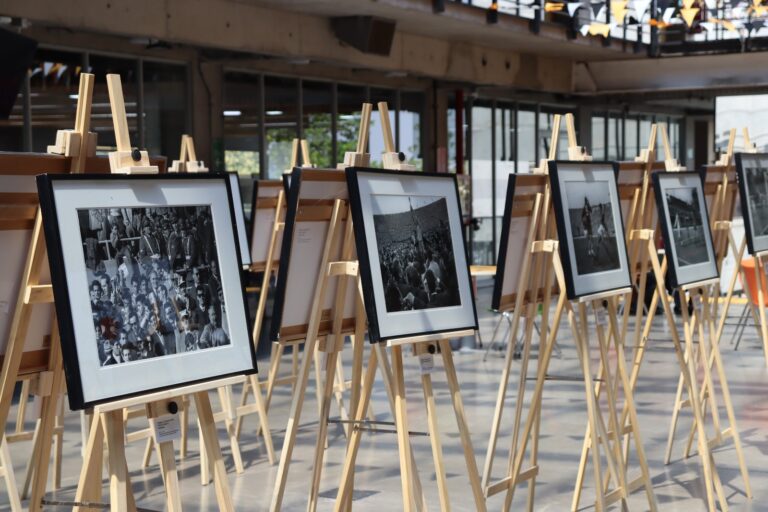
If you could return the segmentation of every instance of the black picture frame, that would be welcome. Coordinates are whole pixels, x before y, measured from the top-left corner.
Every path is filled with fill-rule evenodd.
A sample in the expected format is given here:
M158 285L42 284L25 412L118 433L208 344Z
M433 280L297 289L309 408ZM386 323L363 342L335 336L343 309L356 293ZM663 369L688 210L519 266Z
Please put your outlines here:
M500 235L499 254L498 252L496 271L494 278L494 285L492 293L491 308L495 311L499 310L501 303L503 280L505 273L509 236L511 225L511 218L517 175L515 174L509 174L505 199L505 205L502 220L502 229Z
M454 174L391 170L356 167L348 167L346 170L349 198L359 264L359 269L368 324L369 342L378 343L387 341L468 329L478 330L478 318L474 296L471 286L471 278L469 260L466 256L467 252L467 246L463 228L458 229L458 233L451 232L451 236L460 236L461 244L461 251L465 261L464 269L470 284L469 294L471 306L473 323L469 325L402 333L392 337L382 337L377 310L377 304L365 226L363 207L361 203L361 193L357 177L358 173L373 173L381 175L410 176L426 179L438 179L452 182L458 213L459 220L463 219L457 179ZM457 271L460 266L454 261Z
M281 263L278 268L270 327L270 339L275 341L279 339L287 285L288 269L292 247L292 236L296 223L296 218L298 206L298 198L301 181L301 168L296 167L292 173L293 177L286 193L287 207L284 224L280 256ZM283 186L286 187L286 181L283 177Z
M559 243L559 251L565 279L567 299L574 301L580 298L630 287L632 282L630 277L629 260L625 241L624 224L618 187L618 180L619 164L614 161L581 161L555 160L548 162L548 168ZM616 243L617 255L620 264L619 268L611 270L610 284L602 287L593 287L587 291L577 290L576 277L576 270L571 262L572 250L570 244L572 240L569 236L570 228L566 226L570 219L566 220L563 208L562 192L559 177L561 172L558 168L567 166L593 167L611 167L613 179L609 183L609 193L616 199L616 204L611 204ZM606 272L602 272L601 282L609 282Z
M666 279L669 286L675 288L702 281L718 278L719 274L710 228L708 207L704 193L704 176L701 172L693 171L680 171L676 172L659 172L652 175L654 193L659 221L661 225L666 257L668 261ZM665 187L661 185L662 180L674 178L686 178L691 177L693 186L697 186L700 197L699 207L708 258L705 263L710 264L713 268L708 269L705 273L694 278L686 277L682 274L678 259L672 249L674 242L672 230L665 206L667 201L664 195ZM686 275L690 272L686 270Z
M56 202L54 196L54 186L55 182L116 181L126 182L139 181L180 181L184 180L201 181L201 187L206 187L205 182L212 183L216 181L223 182L227 190L229 219L235 244L234 256L237 260L236 276L240 284L239 296L242 301L245 314L246 329L249 334L253 325L250 316L241 273L242 263L237 245L237 238L231 188L228 177L224 174L210 174L181 173L177 174L145 175L91 174L43 174L36 177L48 257L64 367L70 410L87 409L102 404L184 386L207 382L240 375L248 375L258 373L256 353L250 338L243 341L248 346L251 359L251 367L244 370L197 379L180 381L169 385L150 388L133 393L120 394L97 400L86 400L84 397L72 310L70 303L69 283L64 264L65 258L62 243L50 243L60 239Z
M248 244L249 250L252 246L253 242L253 231L255 226L257 205L258 199L259 181L260 181L256 175L252 175L251 179L252 181L251 208L251 213L248 224L247 229Z
M768 235L757 237L755 236L756 230L754 226L755 221L751 207L752 203L750 199L745 164L751 159L768 161L768 153L735 153L735 160L741 208L745 226L745 235L749 254L753 255L768 251ZM768 174L768 168L764 171Z

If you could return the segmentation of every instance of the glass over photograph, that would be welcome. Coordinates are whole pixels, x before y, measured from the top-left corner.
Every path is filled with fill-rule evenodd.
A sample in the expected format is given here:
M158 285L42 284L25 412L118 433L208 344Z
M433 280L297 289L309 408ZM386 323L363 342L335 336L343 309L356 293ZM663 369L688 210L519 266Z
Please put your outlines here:
M695 187L666 188L666 195L672 234L679 267L702 263L708 261L709 257L705 238L698 193Z
M621 265L618 251L609 186L608 182L602 181L585 182L581 181L565 181L565 189L577 270L578 275L583 275L606 271L619 269Z
M755 160L754 165L749 166L745 166L744 172L746 176L749 206L749 214L752 231L753 236L758 237L768 235L768 166L766 161Z
M460 306L461 302L457 279L446 199L442 197L416 196L372 195L371 201L377 248L380 261L381 280L384 284L386 311L391 312Z
M103 367L211 348L231 344L221 281L210 206L183 206L146 208L94 208L77 210L88 282L88 290L99 361Z

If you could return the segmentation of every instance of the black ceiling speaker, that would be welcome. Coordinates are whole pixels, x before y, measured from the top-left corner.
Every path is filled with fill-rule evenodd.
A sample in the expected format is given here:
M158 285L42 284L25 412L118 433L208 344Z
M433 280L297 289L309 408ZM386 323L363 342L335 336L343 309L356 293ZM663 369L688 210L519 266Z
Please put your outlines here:
M0 71L0 108L0 119L7 119L15 102L24 77L32 62L37 46L37 41L8 30L0 28Z
M393 21L371 16L346 16L331 18L331 27L336 37L341 41L365 53L386 56L390 54L396 23Z

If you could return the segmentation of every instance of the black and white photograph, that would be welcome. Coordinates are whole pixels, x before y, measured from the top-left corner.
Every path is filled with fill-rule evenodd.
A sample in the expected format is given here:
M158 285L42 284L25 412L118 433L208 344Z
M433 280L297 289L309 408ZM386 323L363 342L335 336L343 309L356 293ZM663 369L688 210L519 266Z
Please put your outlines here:
M458 292L450 229L447 222L448 216L445 198L429 196L401 196L375 195L371 200L382 281L385 285L386 308L388 312L455 306L462 304Z
M753 254L768 251L768 154L750 154L740 153L735 155L738 176L742 210L745 224L745 231L749 253Z
M668 275L669 283L673 288L718 278L718 271L710 229L701 174L694 172L660 172L653 175L654 191L661 225L665 251L668 262Z
M552 187L559 242L559 249L564 271L568 298L572 300L588 295L626 288L631 285L616 174L616 164L609 162L585 162L551 161L549 165L549 174Z
M665 190L667 206L671 223L671 230L678 262L680 267L701 263L707 260L707 254L705 242L703 221L701 215L701 207L696 188L692 187L681 187L679 188L669 188Z
M62 347L71 407L77 409L119 398L198 381L256 371L256 367L240 273L241 264L229 183L226 176L177 174L166 176L66 175L37 177Z
M620 269L620 264L608 181L599 181L587 183L579 181L565 181L565 188L569 207L568 211L576 256L577 272L582 275L610 270Z
M451 175L352 168L347 170L350 200L371 342L456 330L477 328L476 317L466 257L456 179Z
M226 314L210 206L190 206L167 208L95 208L78 210L80 232L88 278L88 291L97 341L96 347L103 367L230 344L227 330Z

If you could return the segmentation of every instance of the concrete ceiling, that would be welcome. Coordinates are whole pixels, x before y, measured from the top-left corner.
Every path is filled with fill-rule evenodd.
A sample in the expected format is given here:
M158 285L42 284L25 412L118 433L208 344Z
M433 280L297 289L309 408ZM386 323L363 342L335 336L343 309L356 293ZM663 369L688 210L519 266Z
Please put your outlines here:
M643 58L643 54L637 55L630 50L624 51L622 43L615 41L609 46L603 46L603 38L578 36L574 40L567 39L565 26L552 23L542 23L539 34L532 33L529 29L529 20L500 13L498 24L488 25L484 9L445 0L445 12L434 14L431 0L238 0L244 3L255 5L266 5L278 9L327 17L358 15L371 15L397 21L397 31L457 42L464 42L522 53L585 60L609 60L631 58Z

